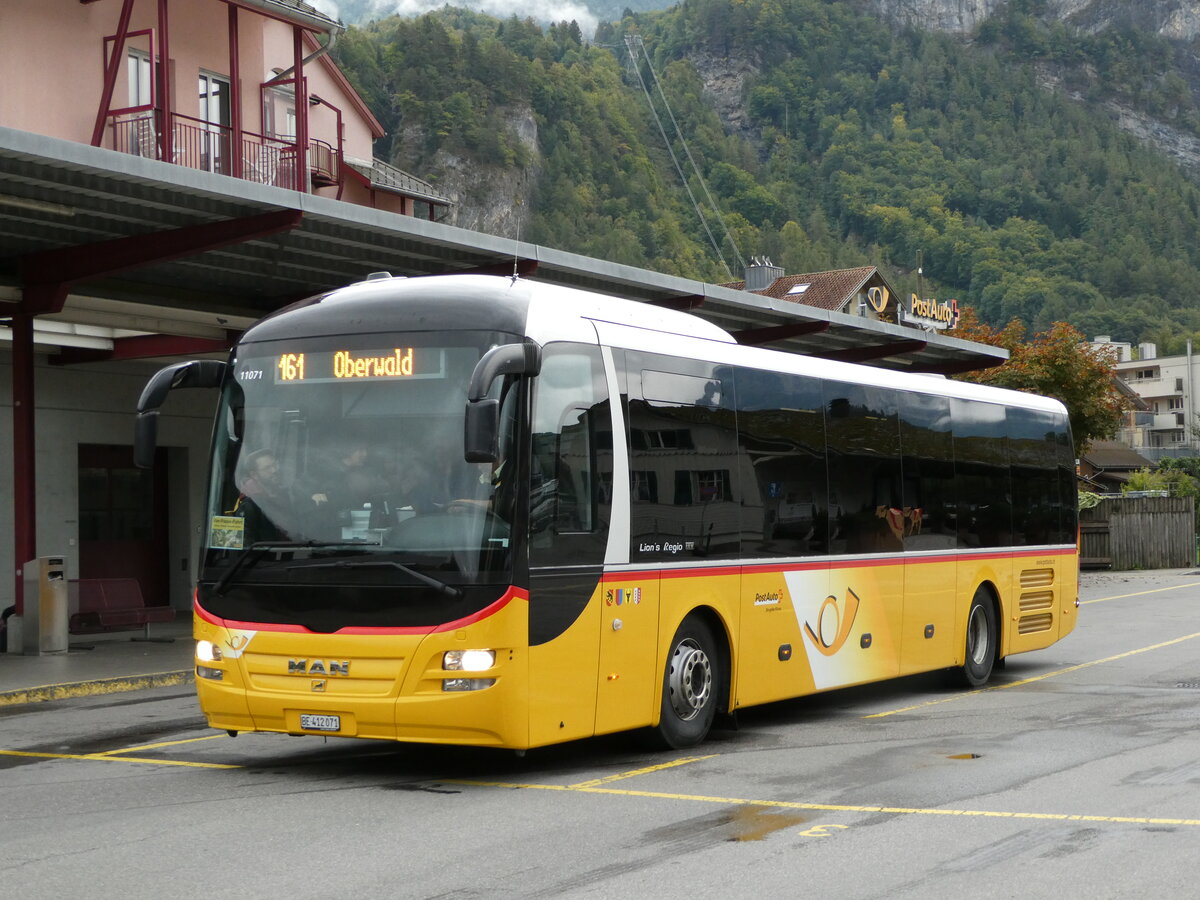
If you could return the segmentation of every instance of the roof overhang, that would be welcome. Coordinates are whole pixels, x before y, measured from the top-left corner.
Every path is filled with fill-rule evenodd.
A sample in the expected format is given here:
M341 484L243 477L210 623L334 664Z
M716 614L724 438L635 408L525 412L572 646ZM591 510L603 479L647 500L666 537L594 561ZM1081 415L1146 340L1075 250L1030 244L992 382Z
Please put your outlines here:
M47 251L172 232L223 222L232 224L270 213L298 212L299 224L289 229L96 277L72 286L59 317L120 323L123 312L133 321L154 321L162 333L207 336L209 329L237 329L291 301L359 280L375 270L410 276L473 271L520 272L535 279L640 301L686 308L733 333L750 333L768 347L816 356L853 359L890 369L947 374L998 365L1008 357L1001 349L780 300L481 233L44 136L0 127L0 319L7 304L20 298L23 259Z

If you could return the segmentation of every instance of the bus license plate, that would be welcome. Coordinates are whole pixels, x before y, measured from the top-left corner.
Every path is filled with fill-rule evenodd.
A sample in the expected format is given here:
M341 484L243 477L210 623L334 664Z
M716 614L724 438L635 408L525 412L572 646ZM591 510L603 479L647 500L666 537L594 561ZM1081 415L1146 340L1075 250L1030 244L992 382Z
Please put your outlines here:
M330 732L335 732L340 730L340 716L336 715L300 714L300 725L302 729L308 730Z

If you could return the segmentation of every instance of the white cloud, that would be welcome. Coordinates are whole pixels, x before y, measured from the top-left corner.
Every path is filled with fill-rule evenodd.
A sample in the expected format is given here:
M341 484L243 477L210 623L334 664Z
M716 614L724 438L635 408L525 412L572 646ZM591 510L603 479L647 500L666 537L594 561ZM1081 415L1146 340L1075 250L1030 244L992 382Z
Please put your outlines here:
M598 24L598 19L585 4L562 0L458 0L450 5L474 10L502 19L515 15L519 18L531 18L539 22L549 22L576 21L586 39L594 34ZM403 16L415 16L444 7L447 3L443 0L369 0L365 5L370 10L370 17L375 18L395 14ZM308 0L328 16L341 17L341 12L338 0ZM364 5L345 2L346 8Z

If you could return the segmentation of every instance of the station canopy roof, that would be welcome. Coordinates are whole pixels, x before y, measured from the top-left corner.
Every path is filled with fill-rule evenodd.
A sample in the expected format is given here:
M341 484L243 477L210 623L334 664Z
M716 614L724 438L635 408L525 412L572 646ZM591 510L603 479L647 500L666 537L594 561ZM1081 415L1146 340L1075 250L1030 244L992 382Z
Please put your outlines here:
M899 325L889 324L431 222L17 130L0 128L0 320L32 280L58 277L70 283L63 311L37 319L43 328L101 325L130 333L219 337L295 300L356 281L378 270L408 276L462 272L519 273L524 277L687 310L735 334L741 341L791 352L866 363L890 369L948 374L998 365L1008 357L1004 350Z

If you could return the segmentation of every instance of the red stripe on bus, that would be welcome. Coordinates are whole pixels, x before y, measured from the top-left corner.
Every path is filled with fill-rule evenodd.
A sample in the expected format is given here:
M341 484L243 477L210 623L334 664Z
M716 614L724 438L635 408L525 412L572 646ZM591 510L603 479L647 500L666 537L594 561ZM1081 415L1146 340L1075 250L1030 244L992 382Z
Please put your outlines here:
M394 627L350 626L329 633L312 631L299 625L245 622L218 618L204 609L196 599L193 609L201 619L212 624L233 629L280 633L358 635L413 635L439 633L467 626L483 620L496 614L514 600L528 600L528 591L511 586L501 597L480 611L450 622L432 626L398 626Z
M723 576L744 574L808 571L827 569L876 567L904 564L932 564L954 562L975 562L983 560L1010 560L1020 557L1073 556L1077 553L1073 547L1034 550L1008 549L993 551L972 551L935 556L918 556L901 553L886 557L829 559L807 563L757 563L742 565L699 566L684 568L658 569L650 568L635 570L606 572L603 577L605 581L634 580L658 577L662 579L676 579L703 576Z

